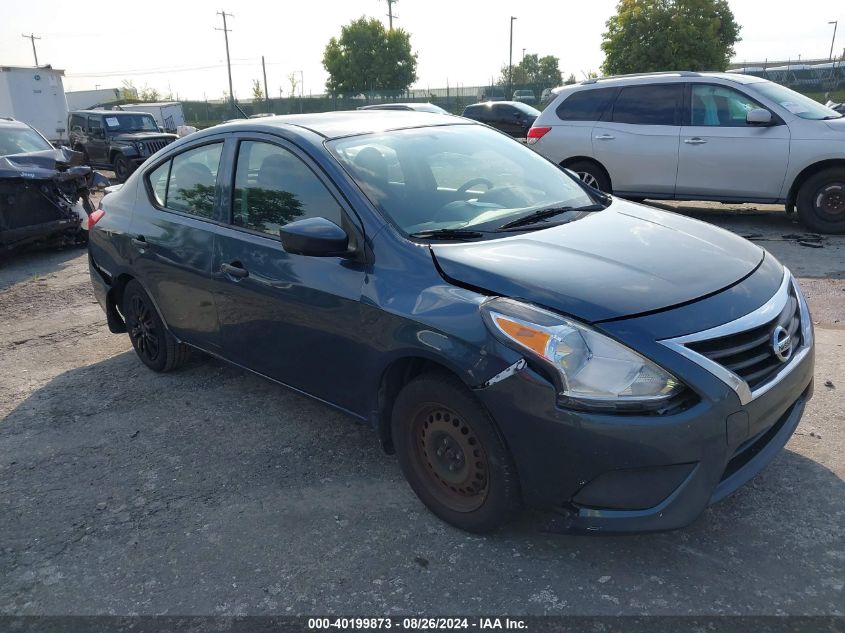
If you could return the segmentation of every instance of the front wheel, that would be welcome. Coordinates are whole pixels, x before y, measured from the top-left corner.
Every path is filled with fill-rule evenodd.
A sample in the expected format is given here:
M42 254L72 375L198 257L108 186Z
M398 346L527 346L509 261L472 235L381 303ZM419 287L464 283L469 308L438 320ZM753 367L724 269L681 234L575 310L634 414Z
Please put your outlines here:
M799 218L804 225L816 232L830 234L845 234L845 168L830 168L813 175L804 182L799 190L797 198L797 207Z
M488 532L510 521L521 504L516 470L511 456L489 416L464 385L452 377L438 373L429 373L418 377L407 384L400 393L393 408L391 424L393 442L402 471L416 494L433 513L445 521L461 529L477 533Z
M131 169L128 159L122 154L116 154L113 163L113 169L116 178L119 183L124 183L131 173Z
M146 366L157 372L167 372L184 363L189 353L189 348L175 339L165 327L152 302L139 282L132 280L125 287L123 295L122 309L128 335L137 355Z

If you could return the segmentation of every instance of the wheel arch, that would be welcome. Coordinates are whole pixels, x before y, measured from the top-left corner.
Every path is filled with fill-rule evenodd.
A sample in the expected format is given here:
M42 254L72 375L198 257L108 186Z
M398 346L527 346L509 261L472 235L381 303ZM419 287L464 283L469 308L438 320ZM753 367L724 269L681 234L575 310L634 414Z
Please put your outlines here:
M580 155L570 157L560 162L559 165L564 168L569 168L569 166L578 162L588 162L594 164L603 171L611 186L611 192L613 182L608 170L602 163L593 157Z
M837 167L845 169L845 158L835 158L833 159L828 159L816 162L806 167L796 176L791 185L786 200L786 208L787 212L792 212L796 206L798 194L802 185L811 177L819 172L832 167Z

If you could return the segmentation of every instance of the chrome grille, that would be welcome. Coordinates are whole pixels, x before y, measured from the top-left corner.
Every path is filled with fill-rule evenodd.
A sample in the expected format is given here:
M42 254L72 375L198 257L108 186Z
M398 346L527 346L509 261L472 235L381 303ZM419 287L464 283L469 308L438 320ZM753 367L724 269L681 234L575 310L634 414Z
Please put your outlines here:
M752 390L764 384L782 369L785 363L776 356L772 343L775 330L779 325L786 330L792 341L791 353L795 352L801 345L799 302L795 294L794 288L790 288L786 305L778 316L769 322L758 327L726 336L697 342L687 343L687 347L718 363L744 380Z

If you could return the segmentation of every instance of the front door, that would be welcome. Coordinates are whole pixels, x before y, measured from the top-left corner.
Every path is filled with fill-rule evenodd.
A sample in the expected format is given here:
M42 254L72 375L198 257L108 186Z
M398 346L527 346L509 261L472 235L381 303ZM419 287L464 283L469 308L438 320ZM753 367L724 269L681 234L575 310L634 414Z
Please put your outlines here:
M100 164L107 163L106 148L105 130L102 123L102 119L97 116L89 116L87 120L87 137L86 150L91 161Z
M610 176L613 192L619 194L656 194L669 197L674 194L678 163L678 148L680 129L680 118L683 106L683 83L668 83L627 86L622 88L610 112L605 114L592 130L592 144L594 157L604 165Z
M725 197L752 200L774 200L779 197L788 165L790 136L788 127L773 113L771 126L755 126L746 124L746 115L750 110L765 107L745 94L727 86L699 83L692 83L689 117L681 129L678 176L676 190L679 197L686 196L719 199Z
M224 353L229 360L361 415L366 411L361 370L364 347L360 340L359 302L364 276L363 265L338 257L310 257L286 253L280 242L279 228L292 221L320 215L351 231L349 210L343 208L309 160L292 147L256 137L241 139L238 144L229 222L219 228L215 240L212 274Z

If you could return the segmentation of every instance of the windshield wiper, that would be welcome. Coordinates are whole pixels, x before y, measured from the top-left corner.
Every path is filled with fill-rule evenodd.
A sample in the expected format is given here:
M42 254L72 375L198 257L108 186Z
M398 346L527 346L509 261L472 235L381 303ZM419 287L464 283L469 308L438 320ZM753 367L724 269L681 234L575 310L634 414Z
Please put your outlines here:
M520 227L540 222L557 215L571 211L599 211L605 209L605 206L597 204L578 207L566 206L545 208L535 211L529 215L518 218L503 225L497 228L500 231Z
M484 234L476 230L440 228L440 229L425 230L409 234L411 238L429 239L435 239L454 240L469 239L481 237Z

